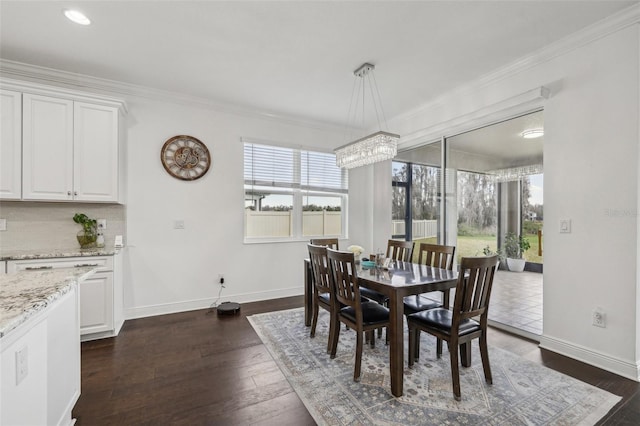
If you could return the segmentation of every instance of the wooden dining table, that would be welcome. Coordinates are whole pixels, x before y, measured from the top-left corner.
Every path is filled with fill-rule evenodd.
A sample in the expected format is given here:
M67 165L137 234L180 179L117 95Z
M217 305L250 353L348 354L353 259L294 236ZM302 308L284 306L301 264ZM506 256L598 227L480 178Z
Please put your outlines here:
M387 296L389 300L388 305L390 313L389 344L391 391L394 396L398 397L403 395L404 347L404 309L403 300L405 296L455 288L458 275L455 271L402 261L392 261L388 269L368 268L358 267L358 279L359 285L374 290ZM305 258L305 296L304 300L305 314L305 325L310 326L314 302L313 293L313 279L309 260ZM469 366L471 363L469 347L465 345L461 349L461 361L464 366Z

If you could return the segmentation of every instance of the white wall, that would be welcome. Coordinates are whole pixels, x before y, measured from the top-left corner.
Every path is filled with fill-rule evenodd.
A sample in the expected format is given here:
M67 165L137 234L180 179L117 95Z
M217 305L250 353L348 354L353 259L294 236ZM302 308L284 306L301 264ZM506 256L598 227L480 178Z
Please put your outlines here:
M534 65L466 90L450 94L416 114L396 119L388 126L403 135L430 135L425 142L435 134L429 129L441 129L444 136L452 136L447 130L447 124L460 123L475 112L487 110L540 86L552 87L552 96L545 101L544 187L545 209L544 329L542 346L637 380L640 340L638 336L638 242L639 94L639 46L638 25L634 24L621 30ZM592 309L602 307L607 313L607 329L591 326ZM571 234L559 234L559 219L572 219ZM524 107L520 105L502 112L505 116ZM352 213L361 208L352 202Z
M308 256L305 242L270 244L243 244L244 193L243 188L243 147L240 137L248 137L327 149L338 145L344 136L340 133L289 124L278 123L274 120L223 113L208 108L139 98L129 98L128 163L127 238L129 265L125 280L125 309L127 318L206 307L218 297L218 274L225 274L225 286L220 301L247 302L303 293L303 259ZM207 174L199 180L189 182L177 180L166 173L160 162L160 149L167 139L180 133L194 136L206 144L214 161ZM185 230L173 230L174 219L184 220Z

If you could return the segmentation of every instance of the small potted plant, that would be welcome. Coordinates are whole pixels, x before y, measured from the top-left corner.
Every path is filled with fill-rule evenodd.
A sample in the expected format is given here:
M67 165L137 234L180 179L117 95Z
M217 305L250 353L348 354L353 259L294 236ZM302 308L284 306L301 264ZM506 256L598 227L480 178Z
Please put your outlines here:
M81 249L91 248L95 247L97 236L97 221L94 219L90 219L86 214L82 213L76 213L73 217L73 221L81 225L83 229L79 231L77 235L77 239L80 245Z
M496 268L499 269L500 265L500 261L501 262L505 260L505 257L504 252L501 247L494 251L491 249L489 245L487 245L487 246L483 248L483 254L486 256L492 256L497 255L499 260Z
M516 272L523 272L526 261L522 257L524 252L530 248L530 242L522 235L517 235L512 232L508 232L505 238L505 253L509 270Z

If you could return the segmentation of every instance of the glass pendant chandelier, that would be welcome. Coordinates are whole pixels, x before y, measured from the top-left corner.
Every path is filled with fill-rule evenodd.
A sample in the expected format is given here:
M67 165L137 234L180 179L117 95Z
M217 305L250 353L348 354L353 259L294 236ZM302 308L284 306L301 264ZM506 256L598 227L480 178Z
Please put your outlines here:
M358 104L360 99L360 92L362 97L362 122L364 126L365 93L368 86L380 130L335 149L337 167L349 169L391 159L397 155L397 143L401 136L381 130L381 119L386 123L378 89L374 74L375 65L365 63L354 71L355 79L347 127L353 127L357 119ZM351 111L355 98L357 104L354 109L353 120L351 120ZM355 84L360 78L360 85ZM356 86L359 87L356 93Z

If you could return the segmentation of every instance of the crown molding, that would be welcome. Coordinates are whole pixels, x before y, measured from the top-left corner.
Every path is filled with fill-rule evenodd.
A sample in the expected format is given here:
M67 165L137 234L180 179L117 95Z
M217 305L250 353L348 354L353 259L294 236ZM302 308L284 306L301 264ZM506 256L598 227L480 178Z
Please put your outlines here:
M0 58L0 78L9 78L38 84L45 84L75 90L90 90L102 93L106 92L118 96L134 96L154 100L214 110L223 113L228 113L246 117L262 119L320 130L338 132L344 132L344 127L320 121L314 120L245 107L235 104L219 102L211 99L186 95L175 92L106 79L8 60Z
M511 63L497 69L457 88L447 92L416 108L394 117L392 121L401 121L410 120L428 113L428 110L444 105L452 97L462 97L496 83L514 76L523 71L541 64L635 24L640 23L640 4L636 4L567 36Z

